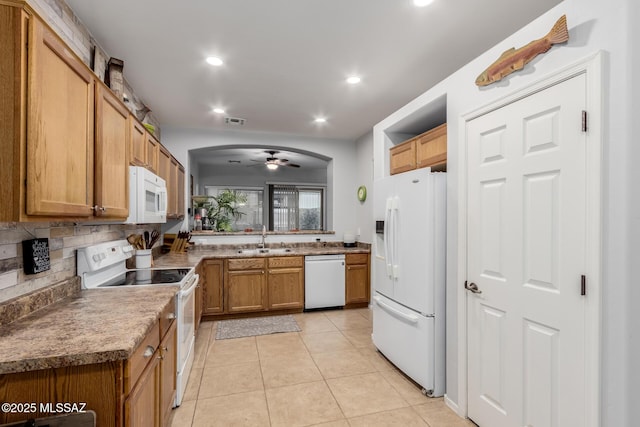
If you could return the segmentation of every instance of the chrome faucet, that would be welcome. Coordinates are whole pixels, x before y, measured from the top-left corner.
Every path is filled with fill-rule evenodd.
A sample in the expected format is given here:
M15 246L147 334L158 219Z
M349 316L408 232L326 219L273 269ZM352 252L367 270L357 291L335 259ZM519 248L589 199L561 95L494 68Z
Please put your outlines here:
M258 246L258 247L263 249L266 248L266 242L265 244L266 234L266 226L263 225L262 233L261 238L261 242Z

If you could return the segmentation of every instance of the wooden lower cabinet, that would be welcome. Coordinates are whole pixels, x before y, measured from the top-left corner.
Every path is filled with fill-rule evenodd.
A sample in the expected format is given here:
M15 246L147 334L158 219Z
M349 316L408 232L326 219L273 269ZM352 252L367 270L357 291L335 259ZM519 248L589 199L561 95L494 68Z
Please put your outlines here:
M96 427L104 427L123 426L123 367L124 361L115 361L96 364L84 365L0 375L0 402L19 402L50 403L54 404L67 402L72 403L86 402L85 410L93 410L96 414ZM27 414L23 412L19 413L0 412L0 424L23 421L27 418L35 418L51 416L50 412L41 412L39 405L36 412Z
M363 306L368 304L370 300L370 281L369 254L346 254L346 260L345 283L345 299L346 306L353 305Z
M267 260L269 266L267 283L268 293L268 308L271 310L304 308L304 261L303 257L274 257Z
M223 260L215 259L204 259L200 265L201 272L202 294L202 315L222 314L224 310L223 300L224 266Z
M148 365L143 372L136 385L130 393L125 402L125 425L129 426L144 427L156 427L160 425L159 402L160 380L161 376L160 365L160 360L154 351Z
M160 344L160 348L158 350L160 359L159 410L161 425L168 425L169 420L175 399L177 387L177 380L176 376L177 370L177 322L174 321Z
M202 296L202 316L227 316L231 317L245 313L257 313L271 311L295 310L299 311L304 308L304 257L300 256L279 257L216 259L204 259L198 267L202 278L203 289Z
M266 279L264 269L254 270L228 271L226 275L226 311L228 313L263 311L267 309L266 294Z
M167 426L176 394L177 350L177 322L173 319L168 325L168 330L163 325L163 321L159 322L146 337L138 349L125 364L125 392L130 389L124 405L125 425L130 427ZM160 335L166 331L160 341ZM143 372L138 375L140 368Z

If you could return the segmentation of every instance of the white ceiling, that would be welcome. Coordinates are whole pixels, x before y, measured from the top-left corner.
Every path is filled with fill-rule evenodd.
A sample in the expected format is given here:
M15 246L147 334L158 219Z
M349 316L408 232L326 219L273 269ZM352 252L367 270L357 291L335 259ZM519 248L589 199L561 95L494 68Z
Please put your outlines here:
M201 165L219 168L224 166L244 171L243 167L252 167L257 166L259 170L266 170L264 163L269 155L264 150L275 151L280 151L273 156L280 159L287 159L289 163L295 164L299 165L301 169L327 169L328 160L298 152L283 150L277 150L272 147L254 148L231 147L217 148L216 147L200 149L191 151L191 159Z
M364 135L376 123L527 23L561 1L553 0L435 0L431 6L415 8L410 0L194 0L182 2L162 0L66 0L109 55L124 60L124 76L164 126L229 129L223 118L209 112L214 107L224 107L228 116L246 118L246 124L238 129L352 140ZM207 64L204 58L211 55L222 57L226 64L216 68ZM362 83L354 86L345 83L345 78L353 72L362 76ZM316 115L324 115L329 122L321 126L312 122Z

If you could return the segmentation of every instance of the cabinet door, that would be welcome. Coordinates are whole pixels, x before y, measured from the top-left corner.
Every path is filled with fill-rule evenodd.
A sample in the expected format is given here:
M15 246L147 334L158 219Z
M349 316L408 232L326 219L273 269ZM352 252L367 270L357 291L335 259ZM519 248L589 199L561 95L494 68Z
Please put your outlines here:
M154 173L158 173L158 166L159 159L160 145L158 141L149 133L145 132L146 158L146 167Z
M415 169L416 167L415 140L409 140L390 149L390 173L391 175Z
M171 154L164 146L160 146L159 150L158 163L157 174L166 181L167 189L169 190L170 175L171 161Z
M229 271L227 276L225 298L226 296L226 313L258 311L262 311L266 310L266 279L264 270L251 270L247 271Z
M30 29L29 46L29 67L27 91L27 138L26 211L28 215L42 215L88 217L92 215L93 196L94 114L94 82L92 73L44 24L34 18Z
M218 314L223 313L223 272L223 260L203 260L202 269L204 278L203 285L202 312L204 315L213 314Z
M175 320L160 344L160 401L160 416L161 425L166 425L172 409L176 394L177 357L177 334L176 327L177 323Z
M175 158L171 157L170 159L169 180L167 182L168 200L167 217L174 218L178 218L178 197L179 193L178 186L178 168L179 164Z
M129 395L125 402L125 425L132 427L156 427L160 425L159 402L160 378L160 366L159 351L156 351L149 362L138 382Z
M304 274L302 268L282 268L280 269L270 269L268 275L268 305L269 309L292 309L304 307Z
M182 165L178 164L177 173L177 208L176 212L178 218L182 219L185 215L185 171Z
M98 216L112 218L124 218L128 217L129 191L128 181L129 175L127 157L127 153L129 142L129 112L126 108L109 89L100 84L96 84L95 151L95 171L94 184L95 204L98 208L95 213Z
M346 304L369 302L369 293L370 295L369 286L369 269L367 264L359 264L355 265L347 265L346 270L346 296L345 294Z
M143 125L138 122L132 115L129 116L130 128L130 152L129 161L132 165L141 166L146 166L147 163L146 158L146 131Z
M425 133L416 139L416 160L418 168L427 167L431 167L446 164L447 156L447 128L446 123Z

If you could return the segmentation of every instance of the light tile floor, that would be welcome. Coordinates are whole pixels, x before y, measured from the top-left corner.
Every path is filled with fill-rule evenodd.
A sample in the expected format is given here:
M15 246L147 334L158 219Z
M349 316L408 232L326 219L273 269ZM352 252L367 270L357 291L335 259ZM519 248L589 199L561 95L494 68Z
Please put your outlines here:
M171 427L246 426L269 426L276 427L315 426L338 427L373 426L474 427L473 423L460 418L445 405L442 398L428 398L376 350L371 341L372 316L370 309L356 309L294 314L302 332L215 341L216 322L203 322L196 338L194 363L182 405L173 411Z

